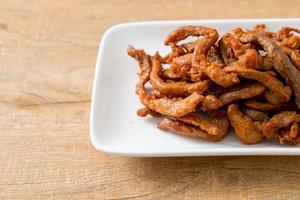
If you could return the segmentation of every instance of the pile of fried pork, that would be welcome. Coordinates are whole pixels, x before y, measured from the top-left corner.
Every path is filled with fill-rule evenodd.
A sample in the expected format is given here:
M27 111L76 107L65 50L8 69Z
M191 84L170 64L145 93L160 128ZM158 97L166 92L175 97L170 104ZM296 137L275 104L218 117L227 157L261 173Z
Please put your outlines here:
M136 92L144 107L138 110L137 114L142 117L149 115L162 118L157 127L163 130L168 130L181 135L195 137L214 142L222 140L232 127L238 138L245 144L255 144L262 141L271 140L277 140L281 144L286 143L296 145L300 143L299 127L300 117L298 111L300 107L300 30L288 27L283 27L277 32L270 32L266 30L265 25L261 24L256 26L253 30L244 30L236 28L220 37L216 29L202 26L182 26L170 33L165 39L164 44L171 47L172 51L166 55L162 56L157 52L153 55L149 55L142 49L137 49L128 45L127 53L137 61L140 69L138 81L136 85ZM196 39L191 42L186 41L192 37ZM144 86L149 82L151 87Z

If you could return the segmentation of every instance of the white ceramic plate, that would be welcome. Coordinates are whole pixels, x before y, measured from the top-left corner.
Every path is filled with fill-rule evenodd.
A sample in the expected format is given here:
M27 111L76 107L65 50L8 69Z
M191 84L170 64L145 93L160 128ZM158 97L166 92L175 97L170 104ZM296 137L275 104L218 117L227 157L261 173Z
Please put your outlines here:
M276 142L264 142L254 145L245 145L240 142L233 133L229 133L222 141L216 143L181 136L168 132L162 131L156 128L157 120L150 117L143 118L137 117L136 110L142 107L135 92L135 85L137 78L138 67L136 62L126 54L126 48L130 44L137 48L144 48L148 53L152 54L158 49L163 55L171 49L163 45L164 39L169 32L178 27L184 25L202 25L216 28L221 35L235 27L252 28L257 24L264 22L269 30L274 31L279 29L284 26L300 27L300 19L248 19L246 20L207 20L185 21L169 21L149 22L129 23L114 26L106 31L102 39L99 50L94 80L90 121L90 130L91 140L96 149L100 151L121 155L134 156L197 156L220 155L300 155L300 148L291 146L280 145Z

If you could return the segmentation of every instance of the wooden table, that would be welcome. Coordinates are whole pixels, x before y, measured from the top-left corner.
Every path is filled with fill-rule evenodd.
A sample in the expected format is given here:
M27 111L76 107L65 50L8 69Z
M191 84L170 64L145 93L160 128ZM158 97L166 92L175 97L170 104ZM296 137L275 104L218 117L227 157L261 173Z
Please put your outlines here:
M235 157L197 157L175 158L130 158L113 156L96 151L91 144L89 137L89 110L97 48L102 35L107 28L118 23L131 21L181 19L236 18L287 17L300 17L300 0L273 0L239 2L234 0L218 1L178 1L167 0L161 1L128 1L64 0L60 1L44 0L40 1L30 0L2 0L0 12L0 159L0 199L300 199L300 157L253 156Z

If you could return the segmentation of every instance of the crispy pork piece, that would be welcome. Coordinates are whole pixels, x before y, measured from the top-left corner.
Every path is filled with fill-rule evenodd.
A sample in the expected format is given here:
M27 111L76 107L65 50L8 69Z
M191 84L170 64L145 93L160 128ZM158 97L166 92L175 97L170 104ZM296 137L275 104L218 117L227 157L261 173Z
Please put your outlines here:
M209 62L214 62L220 64L224 64L224 62L221 55L219 48L215 45L213 45L210 49L207 54L207 58Z
M231 85L238 82L240 80L233 74L227 74L223 72L220 65L213 63L209 63L206 59L207 54L209 50L214 44L218 38L218 34L216 30L211 28L203 27L188 26L184 26L179 28L174 31L166 38L165 43L167 45L177 42L184 39L189 36L198 36L202 35L204 37L197 40L195 48L193 53L192 64L193 68L198 68L210 78L214 81L221 85L226 86ZM195 69L192 71L196 71Z
M227 115L231 124L235 131L235 133L241 141L245 144L255 144L259 142L263 139L263 135L255 125L251 118L241 112L237 104L230 104L228 107Z
M144 84L149 80L149 76L151 72L151 65L149 60L149 56L145 54L144 50L136 50L130 46L128 48L128 54L133 57L137 59L139 63L141 69L140 78L136 86L136 91L140 98L140 100L146 107L163 115L173 116L177 117L178 116L182 116L194 111L199 102L204 101L205 97L196 93L193 93L184 99L176 98L169 98L165 97L159 98L151 98L152 96L147 93Z
M179 75L175 73L174 72L173 70L169 69L164 69L162 72L162 78L165 79L172 79L170 80L174 79L179 80L177 79L181 79L183 78Z
M242 112L244 113L253 120L261 122L267 121L269 118L267 114L261 111L255 110L256 109L246 108L242 108Z
M227 61L226 65L228 65L234 62L238 62L241 66L248 68L256 69L260 69L260 57L258 53L255 49L253 49L251 45L247 44L243 44L241 41L234 37L237 33L228 33L223 37L224 42L222 47L223 49L223 53L224 57L225 57L231 61L231 62ZM232 56L230 52L234 53L233 54ZM236 32L234 29L232 32Z
M256 69L260 69L261 68L260 61L260 57L256 50L252 49L246 49L244 54L241 55L237 58L239 59L238 62L239 62L241 66L248 68Z
M260 70L263 71L268 71L272 69L274 65L273 63L273 59L269 56L260 56Z
M192 58L193 54L192 53L188 53L188 54L183 55L175 58L173 59L172 64L179 66L185 66L183 65L190 66L192 65Z
M278 104L285 103L287 101L286 98L281 96L276 93L270 91L266 91L264 94L265 98L269 103L274 104Z
M300 115L296 113L298 112L292 111L284 111L275 115L265 124L263 129L263 133L266 139L270 139L275 137L278 132L281 128L285 128L289 126L293 123L296 122L300 122Z
M222 69L223 65L215 62L209 62L207 59L207 54L211 47L214 45L218 38L218 33L213 29L212 29L202 38L197 40L196 46L194 51L193 54L192 62L193 68L196 68L207 75L211 80L223 86L229 86L239 82L239 80L235 74L229 74L225 73Z
M137 111L137 115L141 117L146 117L149 113L150 109L146 108L148 107L143 107L145 108L142 108L138 110Z
M217 142L223 139L226 134L222 135L213 135L209 134L205 131L199 128L176 120L165 118L162 121L161 120L157 126L157 127L162 130L169 130L180 135L186 136L199 138L210 141L215 142Z
M139 79L136 85L136 92L138 95L142 104L144 104L147 108L149 103L150 97L147 93L144 85L150 80L151 66L150 59L148 55L143 51L145 50L138 50L129 45L127 49L127 54L137 60L138 63L140 68Z
M219 44L221 55L226 65L228 65L236 61L238 60L234 54L233 50L230 45L230 41L232 37L230 34L226 34L226 35L222 37L219 41Z
M277 37L276 34L277 33L266 31L266 27L265 24L259 24L255 26L251 32L254 32L262 34L272 39L275 39Z
M296 50L292 51L291 55L291 59L292 63L296 66L299 71L300 69L300 51L299 50Z
M189 113L194 112L197 105L205 100L205 97L196 93L192 93L192 94L185 98L184 99L180 98L169 98L165 97L157 99L151 99L148 106L150 109L155 111L163 115L175 117L180 117L188 114Z
M248 101L244 101L244 105L245 105L250 108L262 111L272 111L280 108L281 106L281 104L272 104L264 102L260 102L255 100L246 100Z
M167 95L182 96L186 96L192 93L196 92L201 95L204 91L208 89L211 83L211 81L209 80L205 80L201 82L193 83L188 83L183 81L170 83L164 81L161 77L162 71L162 67L158 54L156 54L152 60L152 64L153 64L150 76L150 81L153 87L163 94Z
M263 85L256 83L252 83L254 84L249 84L242 86L241 86L238 88L234 88L234 90L232 91L227 92L221 95L219 98L223 103L224 105L227 104L243 99L248 99L257 96L261 94L265 91L265 87Z
M182 26L178 28L170 33L165 40L165 45L170 45L174 43L176 44L178 42L185 39L190 36L202 36L212 34L210 33L217 34L217 32L215 29L202 26Z
M293 34L293 32L298 33L300 33L300 30L295 28L287 27L282 27L277 33L277 38L283 46L285 46L289 48L296 49L300 48L300 37Z
M257 33L248 33L244 35L243 35L241 39L242 42L256 42L260 44L267 53L267 54L273 58L275 70L283 77L288 85L291 86L294 92L295 97L295 101L297 105L298 108L300 108L300 71L293 65L289 59L289 58L277 44L267 37L261 34Z
M193 82L199 82L203 80L208 77L198 68L200 67L196 66L193 66L192 64L192 60L193 54L191 53L189 53L182 56L175 58L171 64L171 68L174 72L175 73L182 77L186 77L192 81Z
M298 123L294 122L290 127L286 128L281 131L280 132L277 136L278 140L280 144L284 144L286 142L293 145L297 145L299 141L297 137L298 135L299 130Z
M137 111L137 115L140 117L147 117L145 116L150 115L154 117L157 117L162 116L160 114L146 107L142 108L138 110Z
M300 49L292 49L288 47L284 46L279 42L276 42L276 43L283 51L286 55L290 57L292 64L296 66L295 67L299 70L300 70L300 52L299 54Z
M174 43L170 44L170 45L172 49L171 53L170 53L166 55L160 60L164 63L169 63L173 62L174 59L185 54L186 54L185 50L184 48L180 46L175 44L176 43Z
M260 102L256 100L246 100L245 102L244 100L244 105L248 107L256 110L265 111L278 111L289 110L287 111L293 110L297 110L297 108L295 104L288 103L280 104L272 104L264 102Z
M201 71L205 73L211 80L219 85L226 87L239 83L239 78L238 78L236 73L228 73L222 69L222 65L215 63L213 63L202 61L200 67Z
M238 76L240 76L244 78L255 80L262 84L263 85L270 91L275 94L280 101L279 103L286 102L290 99L292 92L291 88L289 86L285 86L277 79L273 76L268 73L255 70L236 66L230 66L225 68L224 67L224 71L230 72L234 72L238 74ZM269 102L274 104L278 102Z
M211 115L208 119L206 116L196 115L186 115L186 116L175 118L178 120L194 126L199 128L207 132L208 134L213 135L223 135L227 133L229 127L229 123L226 117L226 115L218 116L219 117Z
M204 35L203 35L204 37L197 40L195 48L193 54L192 63L195 67L196 66L200 65L201 61L206 60L207 54L210 49L215 43L218 39L219 36L218 35L217 31L214 29L208 29Z
M189 76L189 72L192 67L192 58L193 54L191 53L187 54L186 54L179 57L174 58L171 64L171 70L176 74L177 74L182 77L187 77Z
M209 78L208 77L204 72L203 74L202 70L197 66L192 66L192 67L188 73L189 76L191 81L194 82L198 82L202 81Z
M205 99L202 104L202 110L207 111L215 110L223 106L223 102L219 99L217 98L213 95L209 95L205 96Z

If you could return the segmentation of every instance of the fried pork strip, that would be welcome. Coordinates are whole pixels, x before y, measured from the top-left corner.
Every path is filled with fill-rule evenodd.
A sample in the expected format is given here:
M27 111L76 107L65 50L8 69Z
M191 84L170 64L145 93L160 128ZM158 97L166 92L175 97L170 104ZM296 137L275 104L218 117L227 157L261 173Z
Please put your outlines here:
M209 95L205 96L205 99L202 104L202 110L206 111L215 110L223 106L223 102L219 99L217 98L213 95Z
M273 67L273 59L271 57L267 56L261 56L260 59L260 70L264 71L268 71L272 69Z
M239 89L222 94L219 98L223 103L224 105L227 104L243 99L248 99L257 96L261 94L265 91L265 87L260 84L256 83L252 84L249 84L239 88Z
M136 85L136 93L137 93L142 104L148 107L149 102L150 98L145 89L145 86L144 86L150 79L151 68L150 59L148 55L143 51L145 50L138 50L129 45L127 49L127 51L128 55L134 58L138 63L140 68L139 79Z
M176 120L165 118L162 121L161 120L157 126L157 127L162 130L169 130L180 135L192 137L195 137L210 141L217 142L223 139L225 135L211 135L209 134L205 131L199 128Z
M280 47L285 54L290 57L292 64L296 66L299 71L300 69L300 55L299 50L300 52L299 48L297 51L297 49L295 50L288 47L282 45L281 43L277 42L276 43L279 47L280 45Z
M209 50L214 44L217 41L218 37L217 33L213 28L209 33L202 38L197 41L195 49L193 53L192 63L194 68L198 68L204 73L213 81L216 83L225 87L232 85L239 82L239 80L236 75L237 74L229 74L223 71L222 66L223 68L223 65L218 63L210 62L206 59L206 56Z
M255 110L256 109L246 108L242 108L242 112L244 113L253 120L261 122L267 121L269 118L267 114L261 111Z
M244 67L248 68L257 69L257 70L261 68L260 59L260 57L256 50L252 49L248 49L244 51L246 52L244 53L237 58L239 58L238 62Z
M228 65L236 61L238 60L234 54L233 50L230 45L230 41L232 37L230 34L226 34L219 40L219 44L221 55L226 65Z
M193 93L187 97L183 99L179 98L169 98L165 97L159 98L155 98L154 95L147 94L146 90L144 85L149 81L150 77L151 70L151 66L149 56L145 54L144 50L136 50L130 45L127 50L129 55L136 59L138 61L141 71L139 75L139 80L136 86L136 92L139 97L141 102L148 108L154 111L163 115L173 116L178 117L182 116L194 111L199 102L204 101L205 97L196 93Z
M150 114L151 116L156 117L160 116L160 114L146 107L145 107L143 108L142 108L138 110L137 111L137 115L140 117L145 117Z
M299 137L297 138L299 130L299 126L298 123L294 122L291 126L281 131L277 136L278 139L280 144L284 144L284 142L288 142L290 144L295 145L299 144L300 140Z
M279 104L284 103L288 101L286 98L279 95L278 94L271 91L266 91L264 94L266 100L272 104ZM291 91L290 93L292 93Z
M248 44L245 44L241 43L241 41L234 37L232 33L227 33L222 39L221 43L223 54L223 58L227 60L227 65L228 65L236 61L242 66L248 68L256 69L260 69L260 57L256 50L251 48L252 46ZM235 32L235 30L232 31Z
M295 110L297 109L296 105L288 103L280 104L273 104L262 102L261 102L254 100L248 100L244 102L244 106L245 105L250 108L257 110L264 111L274 111L291 110Z
M278 133L279 129L287 127L293 123L296 122L300 122L300 115L296 113L298 112L292 111L284 111L282 112L277 114L272 117L264 126L263 131L263 135L268 139L274 138L277 133Z
M147 107L143 107L145 108L142 108L138 110L137 111L137 115L141 117L145 117L146 116L150 113L150 109L147 108Z
M292 92L290 87L289 86L285 86L277 79L273 76L268 73L255 70L241 67L237 66L231 66L224 68L224 71L237 73L240 76L249 79L255 80L257 81L263 85L269 90L277 95L278 99L279 102L269 102L275 104L276 104L288 101L290 97Z
M156 54L152 60L152 65L153 63L152 70L150 76L150 81L153 87L163 94L167 95L182 96L186 96L192 93L196 92L199 94L203 93L204 91L208 89L212 81L208 80L202 81L203 82L192 83L182 82L184 81L178 82L168 83L163 80L160 76L162 73L162 66L158 54Z
M174 72L174 71L170 69L166 69L162 71L162 78L167 79L180 79L183 78L179 75L175 73Z
M221 55L219 48L215 45L213 45L210 49L207 54L207 58L209 62L214 62L220 64L224 64L224 62Z
M234 129L236 134L241 141L245 144L255 144L259 142L263 139L263 136L253 122L251 118L241 112L237 104L230 104L227 111L227 115L230 121L231 125Z
M277 35L277 39L280 41L282 45L293 49L297 49L300 48L300 37L293 34L292 32L299 33L300 33L300 30L295 28L287 27L282 27L280 31L278 31Z
M187 77L189 76L189 72L192 67L192 53L188 54L186 54L179 57L174 58L171 64L171 69L174 73L178 74L182 77Z
M218 32L214 29L202 26L182 26L178 28L170 33L165 40L165 45L170 45L174 43L176 44L178 42L185 39L190 36L197 36L197 37L210 34L210 33L214 32L214 34Z
M292 50L291 57L290 55L292 63L296 66L299 71L300 69L300 51L298 50L294 50L293 52Z
M223 72L220 66L214 63L209 64L206 62L201 64L201 61L206 60L206 56L209 50L214 44L218 38L218 34L215 29L199 26L184 26L179 28L174 31L166 38L165 43L167 45L173 44L190 36L205 36L202 38L197 40L195 48L193 54L192 62L193 68L198 68L214 81L219 84L224 86L228 86L239 82L238 77L237 79L236 75L227 74ZM193 69L193 73L198 70Z
M294 92L295 97L295 101L297 105L298 108L300 108L300 72L291 62L288 57L277 44L267 37L261 34L257 33L247 33L242 36L241 39L242 42L256 42L261 45L268 55L272 57L274 61L274 67L277 72L284 78L287 84L291 86Z
M222 65L215 63L211 63L207 61L202 61L199 67L201 71L205 73L210 79L219 85L226 87L233 85L240 82L240 81L235 73L228 73L222 69Z
M276 33L266 31L266 27L265 24L260 24L256 25L252 31L252 32L256 32L264 35L272 39L275 39L277 37L276 34Z
M183 99L179 98L169 98L165 97L157 99L150 99L148 107L151 109L163 115L176 117L180 117L192 112L195 111L196 106L201 102L205 101L205 97L196 93L193 93L187 97Z
M214 29L210 28L206 28L206 30L204 34L203 35L204 37L197 40L195 48L193 53L192 64L197 66L200 65L200 62L207 59L206 58L207 54L210 49L215 43L218 39L218 32Z
M194 126L198 127L206 132L211 135L223 135L227 133L229 126L228 120L227 119L225 115L217 117L215 116L210 116L210 118L208 119L200 115L186 115L186 116L175 118L178 120Z

